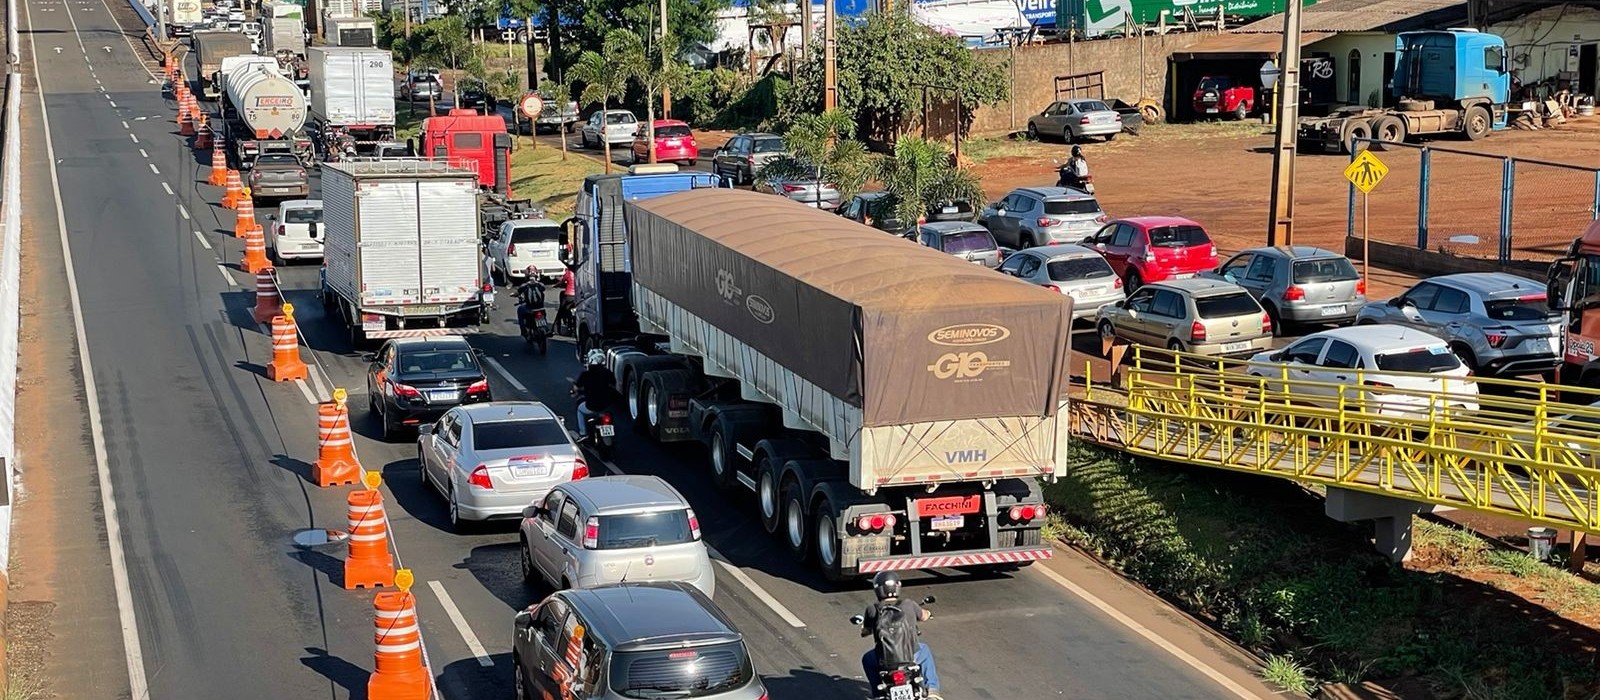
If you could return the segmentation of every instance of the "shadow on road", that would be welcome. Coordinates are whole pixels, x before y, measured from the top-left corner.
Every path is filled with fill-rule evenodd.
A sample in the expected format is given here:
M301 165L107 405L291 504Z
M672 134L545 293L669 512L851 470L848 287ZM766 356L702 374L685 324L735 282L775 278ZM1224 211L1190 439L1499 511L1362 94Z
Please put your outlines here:
M467 557L454 568L468 570L482 586L515 612L540 601L552 591L549 586L541 584L534 588L523 583L520 568L520 543L514 542L480 545L471 549Z
M450 663L441 669L435 668L437 675L436 684L446 697L457 698L464 697L503 698L512 696L512 654L508 652L491 655L492 666L482 666L474 656Z
M366 697L366 685L370 675L369 671L339 657L330 655L326 650L316 647L306 647L305 651L308 655L300 659L302 664L323 676L346 691L351 698Z
M868 692L865 683L859 680L837 676L802 667L790 671L789 675L777 677L767 676L762 678L770 696L776 698L800 698L805 697L839 699L868 697Z

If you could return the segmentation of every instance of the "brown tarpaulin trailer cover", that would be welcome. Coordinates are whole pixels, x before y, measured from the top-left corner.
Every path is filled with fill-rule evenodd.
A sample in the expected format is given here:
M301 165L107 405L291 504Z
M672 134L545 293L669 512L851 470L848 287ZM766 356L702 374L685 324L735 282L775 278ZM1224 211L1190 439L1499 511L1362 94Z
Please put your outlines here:
M1068 298L890 234L772 195L730 189L702 189L629 202L626 208L634 282L712 324L861 411L864 427L980 418L1055 415L1066 382L1071 306Z

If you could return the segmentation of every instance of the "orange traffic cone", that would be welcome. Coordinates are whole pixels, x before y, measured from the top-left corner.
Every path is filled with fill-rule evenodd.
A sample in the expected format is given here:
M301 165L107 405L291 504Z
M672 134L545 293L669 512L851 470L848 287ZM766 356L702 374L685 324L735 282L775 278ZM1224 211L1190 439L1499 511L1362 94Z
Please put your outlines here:
M225 185L228 180L228 170L226 160L226 150L220 141L213 142L212 151L211 170L207 180L209 184L220 187Z
M388 542L387 521L385 517L381 493L376 490L364 489L350 492L347 497L349 535L348 554L344 571L344 589L351 590L360 587L372 588L391 585L395 576L395 569ZM375 700L377 696L368 695Z
M236 237L247 240L247 234L253 230L261 230L256 221L253 201L248 188L244 188L236 199L236 219L234 232Z
M255 294L255 307L253 311L253 317L257 323L263 323L270 322L272 318L283 313L281 299L275 279L275 270L270 266L257 271L257 284Z
M432 696L432 680L423 662L420 630L416 613L414 596L407 592L378 592L374 599L375 623L375 670L369 679L367 698L371 700L426 700Z
M260 227L256 226L246 231L244 238L245 246L240 268L251 274L256 274L264 270L272 269L271 263L266 256L264 234Z
M179 135L184 136L191 136L195 135L194 124L188 109L185 107L181 107L177 118L177 122L179 127Z
M226 170L225 185L226 189L221 203L224 208L231 209L237 208L243 190L243 186L239 171L231 169Z
M283 315L273 317L271 322L272 340L272 358L267 368L267 376L275 382L289 381L308 378L308 368L300 357L297 328L293 318L293 304L283 304Z
M202 150L211 148L213 143L213 134L209 125L209 120L206 114L202 111L199 115L199 120L194 141L194 146L195 150Z
M313 477L319 487L326 488L334 485L353 484L358 482L361 469L353 449L353 442L346 401L347 393L341 388L333 391L333 401L321 403L318 408L319 424L319 454L314 466Z

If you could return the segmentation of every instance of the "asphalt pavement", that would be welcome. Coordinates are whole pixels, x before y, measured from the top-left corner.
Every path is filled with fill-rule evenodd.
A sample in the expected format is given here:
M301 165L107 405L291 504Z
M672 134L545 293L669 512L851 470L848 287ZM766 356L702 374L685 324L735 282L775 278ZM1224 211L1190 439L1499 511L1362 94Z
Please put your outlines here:
M342 552L298 549L289 539L298 528L345 528L344 489L319 489L307 481L316 447L315 403L336 387L349 388L359 456L366 469L382 472L394 543L403 565L415 570L425 645L446 699L511 696L510 625L513 614L545 595L520 583L514 525L490 526L462 536L449 531L443 499L421 487L413 443L383 444L366 412L365 360L316 300L317 266L287 265L279 276L299 322L313 368L311 381L277 384L262 376L270 341L249 317L254 279L235 269L243 246L231 236L234 213L214 205L221 193L204 182L210 158L187 149L175 134L172 101L163 97L119 33L103 2L28 0L25 33L35 45L51 145L98 414L89 416L104 451L116 508L104 515L126 560L129 603L124 619L124 653L139 653L131 684L134 698L362 698L372 663L371 594L341 589ZM1240 659L1150 598L1124 591L1106 599L1085 592L1117 586L1106 574L1049 565L1007 575L913 574L908 584L913 595L940 598L923 633L938 657L947 698L1226 698L1270 696ZM696 446L655 446L623 428L614 467L666 477L689 497L720 560L716 601L748 636L758 667L775 699L863 697L859 657L867 645L846 619L870 601L870 590L828 585L759 530L749 498L727 498L709 486L704 451ZM507 289L493 322L471 340L486 352L494 396L542 400L570 418L569 382L579 369L569 341L557 340L546 357L534 354L516 337ZM24 141L46 142L41 129Z

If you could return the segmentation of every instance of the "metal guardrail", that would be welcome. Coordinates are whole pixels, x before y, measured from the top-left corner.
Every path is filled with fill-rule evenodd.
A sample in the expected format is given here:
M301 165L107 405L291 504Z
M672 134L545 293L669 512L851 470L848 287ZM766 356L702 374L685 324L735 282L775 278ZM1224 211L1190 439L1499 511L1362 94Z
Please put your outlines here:
M147 7L146 8L140 0L128 0L129 5L131 6L148 28L153 30L158 24L156 19Z
M5 480L0 492L4 498L0 503L0 571L5 571L9 561L13 487L16 460L15 437L15 412L20 311L20 117L21 83L17 5L14 0L6 3L6 67L3 120L0 124L0 476Z
M1336 383L1295 378L1286 365L1229 361L1135 346L1129 365L1121 368L1126 394L1113 397L1093 388L1070 408L1070 426L1078 436L1133 454L1210 467L1249 472L1421 502L1511 516L1532 522L1595 533L1600 531L1600 408L1600 392L1524 381L1473 378L1440 384L1437 391L1412 391L1368 383L1397 377L1439 378L1435 375L1348 370L1349 380Z

